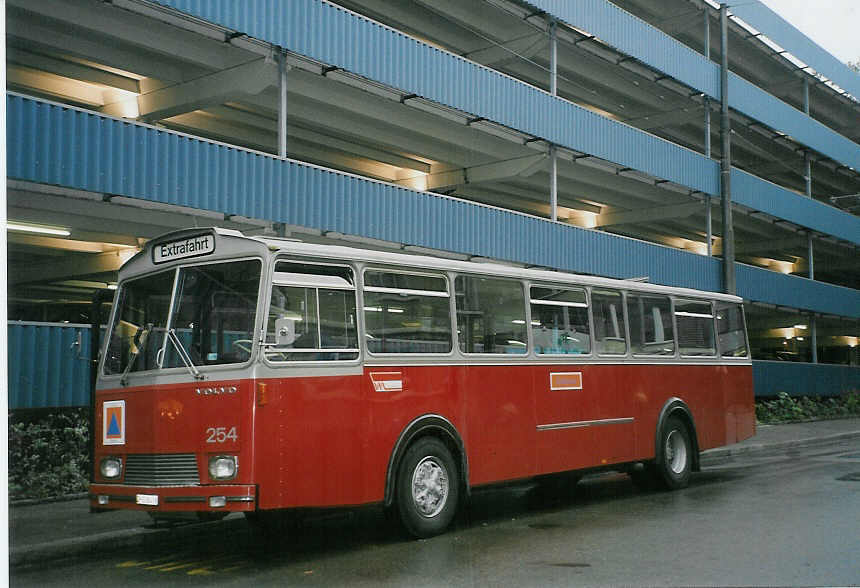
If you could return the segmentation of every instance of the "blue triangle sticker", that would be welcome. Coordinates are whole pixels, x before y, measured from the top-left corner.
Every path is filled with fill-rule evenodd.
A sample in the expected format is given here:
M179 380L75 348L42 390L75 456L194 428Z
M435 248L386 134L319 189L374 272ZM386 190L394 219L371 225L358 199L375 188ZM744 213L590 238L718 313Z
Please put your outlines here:
M121 434L117 420L116 414L111 415L111 419L107 434L110 436L118 436Z

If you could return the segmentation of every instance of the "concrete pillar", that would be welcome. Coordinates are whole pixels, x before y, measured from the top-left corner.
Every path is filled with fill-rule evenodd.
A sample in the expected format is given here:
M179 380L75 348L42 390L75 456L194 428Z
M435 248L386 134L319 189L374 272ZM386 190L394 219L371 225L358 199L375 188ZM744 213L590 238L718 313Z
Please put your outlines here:
M730 176L731 172L731 152L730 123L728 105L728 42L727 5L723 2L720 6L721 58L721 106L720 129L722 154L720 182L722 206L722 224L724 284L724 292L735 295L736 289L734 243L732 216Z
M706 95L703 97L704 117L704 154L706 158L711 158L711 122L710 97ZM706 194L704 200L705 205L706 229L706 245L708 258L712 256L712 245L713 241L712 228L711 197ZM710 32L709 11L706 6L703 11L704 19L704 55L710 61Z
M706 95L703 97L704 115L704 154L706 158L711 158L711 151L710 128L711 124L710 97ZM710 34L709 11L707 7L703 10L704 18L704 55L710 62Z
M804 169L805 189L807 197L812 197L811 161L808 150L804 151ZM804 113L808 115L810 114L809 94L809 83L808 76L804 75L803 80L803 107Z
M551 18L549 31L550 37L550 92L553 96L557 96L557 21ZM557 149L555 145L550 145L550 179L551 183L550 190L550 199L551 219L557 222Z
M704 198L706 223L706 244L707 256L710 257L713 255L712 249L713 245L712 222L712 215L711 196L706 194Z
M556 222L557 218L557 149L555 145L550 145L550 178L551 182L550 191L550 197L551 219Z
M557 96L557 21L554 19L550 19L549 27L550 49L550 92L553 96Z
M811 359L812 363L818 363L817 346L817 330L816 319L814 315L810 315L810 337L811 355Z
M278 57L279 73L279 98L278 121L278 155L281 157L287 157L287 114L288 110L287 93L287 76L288 68L286 51L280 50Z

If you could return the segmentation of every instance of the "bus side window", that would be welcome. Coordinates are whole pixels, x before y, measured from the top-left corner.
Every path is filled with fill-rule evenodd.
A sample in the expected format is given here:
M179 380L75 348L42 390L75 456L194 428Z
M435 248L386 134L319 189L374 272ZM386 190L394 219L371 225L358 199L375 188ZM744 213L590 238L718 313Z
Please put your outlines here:
M290 361L330 361L353 360L358 359L358 350L355 291L351 269L343 266L304 264L286 261L278 261L274 272L271 299L268 311L266 333L266 356L269 361L277 362Z
M675 347L670 300L669 297L649 294L628 293L627 300L628 317L630 324L631 347L634 354L653 355L674 355Z
M680 352L681 356L716 356L716 349L714 327L714 320L710 302L686 300L675 300L675 312Z
M585 289L567 289L540 287L531 287L530 294L532 335L536 353L541 354L588 354L591 350L588 310Z
M444 354L452 351L452 329L448 283L444 276L395 271L367 270L364 275L364 298L365 336L367 348L371 353L405 353Z
M455 283L457 322L460 350L465 353L522 354L527 353L527 334L523 286L520 281L472 276L457 276Z
M716 313L719 349L721 357L748 357L746 342L744 317L742 308L738 303L716 302Z
M627 349L625 327L621 293L617 291L592 289L592 303L595 337L595 346L598 353L604 355L626 355Z

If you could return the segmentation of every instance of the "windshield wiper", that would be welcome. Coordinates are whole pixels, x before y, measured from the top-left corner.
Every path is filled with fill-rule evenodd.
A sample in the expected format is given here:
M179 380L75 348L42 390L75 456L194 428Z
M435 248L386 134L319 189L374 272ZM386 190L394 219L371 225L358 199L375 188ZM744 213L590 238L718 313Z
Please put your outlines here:
M187 351L182 344L175 332L175 329L172 328L168 330L168 338L174 346L180 358L185 366L194 377L199 380L205 379L204 377L200 372L191 359L191 358Z
M121 376L120 384L124 386L128 384L128 374L136 362L141 352L145 350L149 335L153 327L153 323L147 323L146 327L142 330L138 329L134 335L133 342L135 348L128 363Z

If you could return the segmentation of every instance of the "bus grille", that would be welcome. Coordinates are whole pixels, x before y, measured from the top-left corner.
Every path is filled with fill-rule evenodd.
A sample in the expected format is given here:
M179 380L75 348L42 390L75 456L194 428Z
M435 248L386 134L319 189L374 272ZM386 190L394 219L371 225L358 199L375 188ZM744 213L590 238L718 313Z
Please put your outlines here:
M199 485L199 477L196 458L195 454L129 454L126 459L124 485L158 486L193 485Z

